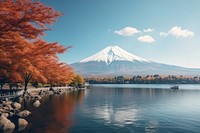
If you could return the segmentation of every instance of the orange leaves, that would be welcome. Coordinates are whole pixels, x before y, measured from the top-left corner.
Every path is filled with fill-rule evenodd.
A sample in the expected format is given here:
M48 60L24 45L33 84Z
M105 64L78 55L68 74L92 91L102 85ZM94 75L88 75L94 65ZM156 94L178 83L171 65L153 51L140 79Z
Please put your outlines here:
M39 2L34 2L30 0L0 0L0 79L6 78L12 82L20 82L24 81L26 85L30 81L44 82L55 83L70 83L74 74L73 70L66 64L59 62L58 54L64 53L68 48L62 46L56 42L52 43L48 43L40 38L40 35L44 35L44 32L49 29L45 26L48 24L53 24L56 20L61 14L50 7L46 6Z
M43 71L43 73L46 77L48 81L48 83L53 84L58 84L62 83L69 84L71 81L74 75L74 73L72 69L67 64L61 63L52 63L54 62L47 64L48 66L47 65Z
M38 37L38 35L44 35L44 30L45 32L48 28L44 25L48 24L52 24L57 21L56 20L61 14L53 9L53 8L46 6L39 2L33 2L30 0L4 0L0 2L0 36L5 33L9 31L19 32L22 36L29 39L33 39Z
M84 82L85 82L83 77L80 75L75 75L72 80L71 85L77 87L83 87Z

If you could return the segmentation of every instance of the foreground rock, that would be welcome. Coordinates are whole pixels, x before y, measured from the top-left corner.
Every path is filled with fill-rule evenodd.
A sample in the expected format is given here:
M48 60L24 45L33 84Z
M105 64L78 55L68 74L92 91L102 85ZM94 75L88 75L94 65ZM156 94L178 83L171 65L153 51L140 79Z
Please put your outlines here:
M28 123L25 119L19 118L18 121L18 131L21 131L25 129L28 124Z
M39 107L41 104L39 100L37 100L32 104L36 107Z
M15 132L24 130L27 127L28 123L24 118L30 115L31 113L30 111L26 110L22 110L22 106L21 103L23 102L32 103L32 101L34 101L33 106L35 107L39 107L41 104L39 100L43 98L44 97L56 94L60 94L73 91L77 91L76 90L75 88L52 88L52 90L39 90L41 91L36 90L28 92L26 92L22 95L16 99L12 100L8 98L3 99L5 100L0 100L0 133L2 132L5 133L11 133L16 130L19 130ZM13 122L8 119L13 118L11 117L16 118L16 122L15 120L13 124ZM17 127L16 129L15 127L15 123Z
M15 109L19 110L21 108L21 104L16 102L12 103L11 106Z
M20 103L23 101L23 97L21 96L16 100Z
M0 131L3 132L8 133L12 133L14 131L15 127L14 123L13 123L8 119L4 116L1 116L0 119Z
M1 116L3 116L7 118L9 115L8 113L2 113Z
M24 110L22 111L17 114L18 116L23 118L26 117L31 114L31 112L27 110Z

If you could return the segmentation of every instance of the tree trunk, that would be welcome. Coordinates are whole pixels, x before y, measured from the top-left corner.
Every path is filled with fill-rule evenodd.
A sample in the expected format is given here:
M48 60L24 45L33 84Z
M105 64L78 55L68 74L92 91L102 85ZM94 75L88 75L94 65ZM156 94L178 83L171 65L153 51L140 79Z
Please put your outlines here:
M53 91L54 91L53 88L53 86L51 82L50 84L50 89L48 90Z
M24 96L25 94L26 93L28 88L28 84L32 77L32 75L27 73L25 73L24 76L24 85L25 83L24 90Z
M25 93L27 91L28 81L25 81L25 85L24 89Z

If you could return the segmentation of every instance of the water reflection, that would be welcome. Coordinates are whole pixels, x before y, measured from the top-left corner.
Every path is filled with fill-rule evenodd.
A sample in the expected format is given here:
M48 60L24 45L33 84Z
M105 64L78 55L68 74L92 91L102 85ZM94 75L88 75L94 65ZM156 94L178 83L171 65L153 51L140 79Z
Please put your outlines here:
M147 122L145 129L145 133L153 133L158 132L158 127L159 125L158 121L154 120L151 120Z
M90 98L94 100L89 102L91 103L93 107L91 109L91 105L85 106L83 106L84 108L85 113L87 113L86 115L90 116L90 119L96 119L96 121L103 120L105 125L111 126L111 125L119 127L124 127L130 125L131 125L140 127L144 125L140 125L141 120L142 116L142 112L146 111L146 104L154 104L159 101L155 100L157 96L161 97L167 93L174 93L172 92L166 92L166 90L151 89L145 88L147 89L131 88L105 88L99 87L101 88L96 88L90 92ZM158 122L157 120L146 120L145 132L150 132L155 131L157 130ZM95 101L99 103L97 105ZM101 99L101 102L98 101Z
M89 112L86 113L91 114L93 114L96 119L103 119L105 122L105 124L112 124L116 126L122 127L128 124L133 124L136 120L137 122L137 117L140 117L138 116L137 115L138 110L134 108L129 107L125 108L121 108L115 109L111 106L106 105L106 106L95 107L87 111Z
M45 97L42 102L42 104L39 108L35 108L32 106L28 106L27 108L31 110L32 114L27 120L30 122L27 128L24 132L29 132L48 133L63 132L67 132L69 128L73 126L74 122L72 117L75 110L77 104L82 102L84 98L84 91L79 91L81 92L68 93L64 94L61 96L59 96L53 95L49 97Z
M59 96L54 96L43 99L42 106L36 109L28 104L27 104L32 113L31 117L28 117L30 123L27 132L51 133L52 132L82 132L86 133L89 132L102 133L130 132L139 133L144 132L148 133L163 132L178 132L182 133L187 132L199 133L200 111L200 90L177 90L153 88L123 88L115 87L111 88L105 87L95 87L85 91L72 93Z
M98 127L99 132L144 132L149 133L170 131L173 132L177 130L182 132L183 131L191 131L191 129L187 126L192 124L193 127L197 127L198 125L194 123L197 116L200 118L199 112L200 108L200 103L198 102L200 99L200 90L180 90L144 88L118 88L96 87L88 92L88 95L83 104L78 107L79 108L76 115L80 118L84 120L84 123L81 121L71 128L70 131L80 132L78 131L96 132L96 128ZM189 121L184 121L185 118ZM177 127L173 128L175 124ZM195 105L191 105L192 102Z

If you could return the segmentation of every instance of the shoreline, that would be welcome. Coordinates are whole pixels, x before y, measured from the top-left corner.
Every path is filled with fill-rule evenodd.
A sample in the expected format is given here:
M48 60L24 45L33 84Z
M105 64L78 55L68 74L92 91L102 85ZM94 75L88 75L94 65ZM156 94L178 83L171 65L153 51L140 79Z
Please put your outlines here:
M21 107L23 102L33 101L32 107L33 106L36 108L38 108L41 104L40 100L45 96L56 95L60 95L60 94L72 92L80 90L84 90L86 88L82 88L64 87L53 87L52 89L45 87L42 88L30 88L22 95L16 98L11 99L7 98L3 99L0 100L0 115L1 113L0 120L0 132L3 131L1 132L11 133L15 131L20 131L25 130L28 124L27 120L26 122L26 117L30 115L31 113L30 111L22 109Z

